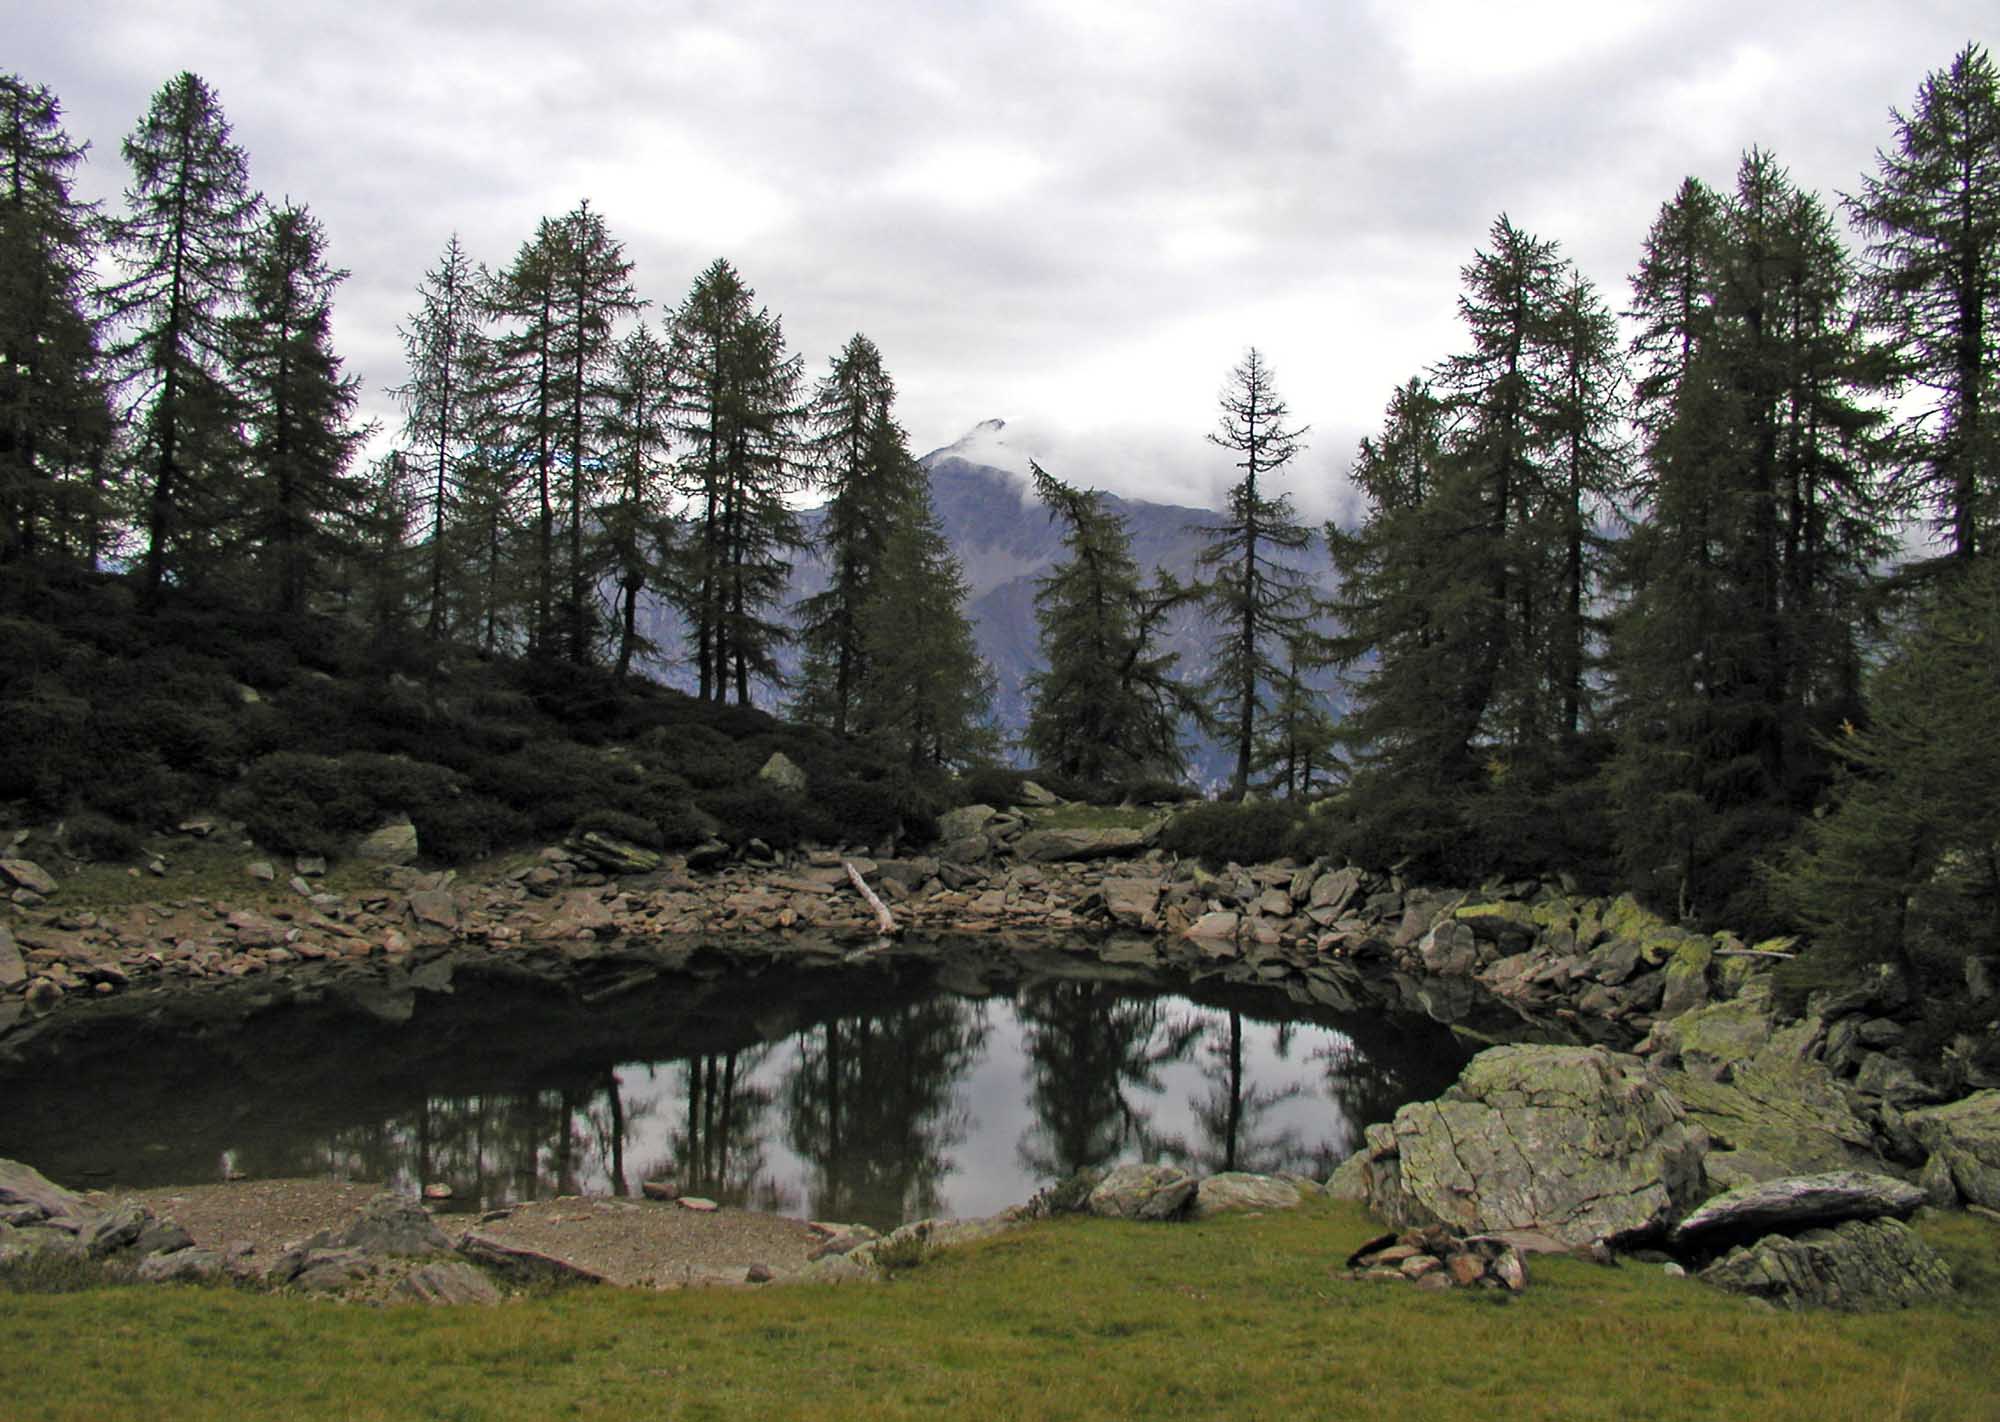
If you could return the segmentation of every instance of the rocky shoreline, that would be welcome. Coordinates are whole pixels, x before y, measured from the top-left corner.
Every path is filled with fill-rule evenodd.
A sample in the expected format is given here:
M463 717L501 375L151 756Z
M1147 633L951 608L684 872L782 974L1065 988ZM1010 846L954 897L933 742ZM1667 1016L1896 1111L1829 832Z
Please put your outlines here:
M1445 891L1327 861L1208 869L1163 855L1150 828L1038 826L1036 810L977 806L948 815L938 856L894 857L827 850L731 857L717 845L678 860L588 834L486 880L383 864L378 887L328 892L317 860L293 863L286 891L255 906L198 898L161 900L112 913L64 909L60 884L31 863L0 861L13 893L0 913L0 1054L92 1000L235 984L285 990L332 980L385 1022L407 1019L414 993L447 989L457 964L515 962L541 971L652 974L706 951L833 966L950 939L1008 953L1065 952L1120 967L1264 986L1302 1002L1355 1011L1363 971L1392 979L1405 1004L1457 1023L1478 1003L1502 1018L1488 1040L1544 1043L1485 1052L1444 1098L1403 1108L1328 1184L1403 1230L1601 1250L1657 1247L1712 1197L1850 1173L1906 1187L1894 1211L1816 1213L1734 1247L1744 1288L1777 1301L1850 1305L1865 1293L1894 1303L1934 1294L1939 1274L1894 1221L1919 1203L2000 1210L2000 1083L1980 1068L1976 1041L1953 1041L1927 1070L1903 1056L1900 985L1886 974L1810 1000L1800 1016L1777 1009L1769 971L1791 946L1676 929L1629 900L1580 896L1561 883L1521 882ZM1392 1242L1361 1271L1410 1266L1425 1277L1469 1252L1423 1240ZM1973 1001L1994 1001L1994 964L1972 960L1966 988ZM1636 1154L1570 1153L1573 1138L1641 1142ZM277 866L251 863L250 873L276 882ZM883 937L885 914L906 944Z

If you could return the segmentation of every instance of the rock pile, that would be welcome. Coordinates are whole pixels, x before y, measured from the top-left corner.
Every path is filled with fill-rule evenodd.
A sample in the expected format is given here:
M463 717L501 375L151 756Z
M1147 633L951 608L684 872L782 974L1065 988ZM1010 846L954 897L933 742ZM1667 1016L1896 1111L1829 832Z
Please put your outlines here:
M1528 1276L1522 1253L1513 1242L1488 1235L1464 1235L1440 1225L1371 1239L1346 1259L1346 1277L1354 1280L1410 1283L1422 1289L1443 1291L1455 1288L1485 1288L1518 1294L1527 1288Z

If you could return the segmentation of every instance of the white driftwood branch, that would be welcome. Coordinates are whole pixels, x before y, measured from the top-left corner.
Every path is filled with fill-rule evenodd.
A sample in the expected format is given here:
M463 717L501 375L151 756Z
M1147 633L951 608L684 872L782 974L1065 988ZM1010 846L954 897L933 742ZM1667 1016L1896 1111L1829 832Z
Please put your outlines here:
M883 901L867 884L862 874L853 862L844 860L843 864L849 879L875 913L880 933L886 936L896 936L899 931L892 913Z

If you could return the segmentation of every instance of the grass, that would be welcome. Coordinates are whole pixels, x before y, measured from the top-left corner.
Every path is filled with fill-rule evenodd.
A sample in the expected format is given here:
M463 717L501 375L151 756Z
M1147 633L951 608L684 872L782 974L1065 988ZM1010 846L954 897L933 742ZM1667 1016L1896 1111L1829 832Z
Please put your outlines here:
M240 908L295 907L301 902L288 883L294 872L294 857L266 851L241 849L236 837L220 832L209 840L177 835L148 841L148 848L164 855L168 873L160 878L142 870L134 877L125 864L95 863L59 877L60 891L51 904L68 911L118 909L144 903L202 898ZM317 892L364 894L384 888L382 866L353 857L330 861L326 876L309 881ZM251 878L248 866L257 860L271 864L276 878L270 883Z
M1080 802L1074 802L1050 809L1031 809L1029 815L1032 829L1095 829L1122 828L1143 829L1159 817L1160 811L1149 807L1095 806Z
M1925 1224L1968 1288L1961 1304L1875 1316L1787 1316L1636 1264L1610 1270L1566 1259L1535 1262L1529 1293L1508 1304L1491 1295L1437 1295L1334 1278L1344 1254L1375 1228L1353 1207L1328 1205L1270 1217L1161 1228L1068 1219L932 1258L886 1285L656 1295L585 1289L483 1311L348 1307L210 1288L106 1288L78 1294L0 1297L9 1348L3 1411L10 1419L195 1418L931 1418L1266 1417L1640 1419L1972 1419L2000 1417L1990 1353L2000 1309L2000 1228L1960 1216Z

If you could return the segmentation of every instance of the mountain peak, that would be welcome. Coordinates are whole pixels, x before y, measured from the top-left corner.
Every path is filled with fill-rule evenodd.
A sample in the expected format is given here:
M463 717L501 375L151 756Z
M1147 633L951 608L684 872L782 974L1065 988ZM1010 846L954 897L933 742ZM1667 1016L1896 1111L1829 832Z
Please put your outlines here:
M920 462L929 467L949 459L957 459L971 465L997 469L1024 481L1029 477L1029 453L1015 444L1008 434L1007 420L992 417L978 423L957 440L926 455Z

